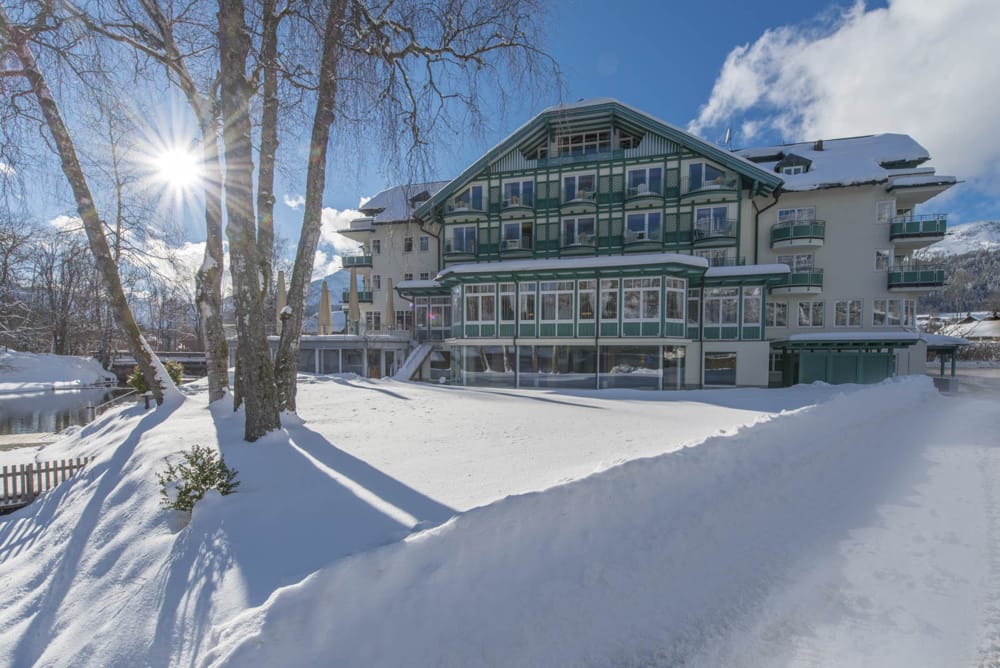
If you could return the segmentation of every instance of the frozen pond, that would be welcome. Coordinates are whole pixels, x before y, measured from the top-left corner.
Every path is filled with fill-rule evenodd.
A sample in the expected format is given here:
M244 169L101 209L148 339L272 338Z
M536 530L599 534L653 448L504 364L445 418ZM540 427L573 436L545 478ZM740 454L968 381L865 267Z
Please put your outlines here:
M33 433L40 432L58 432L70 426L86 424L89 420L88 407L102 404L115 396L116 390L101 388L100 389L45 391L12 395L0 395L0 435Z

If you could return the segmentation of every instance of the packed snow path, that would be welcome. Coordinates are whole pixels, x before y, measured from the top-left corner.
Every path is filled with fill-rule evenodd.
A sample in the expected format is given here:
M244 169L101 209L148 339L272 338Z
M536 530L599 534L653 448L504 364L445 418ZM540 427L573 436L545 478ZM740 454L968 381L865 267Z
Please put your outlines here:
M933 666L995 665L1000 658L1000 548L997 543L1000 414L994 401L938 396L926 378L856 392L678 453L636 462L539 494L511 498L465 514L446 525L358 559L331 566L218 629L210 661L223 665L272 664L293 653L307 664L333 657L342 665L435 665Z

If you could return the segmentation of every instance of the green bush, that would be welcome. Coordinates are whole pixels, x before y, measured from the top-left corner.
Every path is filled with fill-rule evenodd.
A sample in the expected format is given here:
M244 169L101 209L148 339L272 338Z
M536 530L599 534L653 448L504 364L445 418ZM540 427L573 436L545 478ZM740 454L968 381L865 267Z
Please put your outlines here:
M164 507L189 512L208 490L215 489L222 495L232 494L240 483L235 480L238 471L228 468L220 454L214 449L196 444L189 452L182 453L183 461L176 464L169 462L165 471L156 475L161 488L161 502Z
M146 384L145 379L138 365L136 365L131 374L127 377L126 383L140 393L144 393L149 389ZM180 385L183 374L183 367L182 363L173 361L166 361L164 364L168 374L175 384Z

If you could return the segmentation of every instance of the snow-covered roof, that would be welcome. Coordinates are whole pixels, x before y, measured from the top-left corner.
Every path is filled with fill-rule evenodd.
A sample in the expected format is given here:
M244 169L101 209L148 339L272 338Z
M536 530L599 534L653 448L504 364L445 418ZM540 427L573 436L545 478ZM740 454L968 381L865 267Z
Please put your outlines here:
M866 330L865 331L800 333L774 339L777 342L783 341L796 342L867 341L871 340L909 342L914 342L920 339L921 335L915 332L903 331L888 331Z
M435 279L440 280L453 274L481 273L491 271L501 272L508 271L536 271L595 268L668 264L682 264L698 268L708 268L708 261L704 258L689 255L670 253L650 253L622 256L607 256L548 259L517 260L494 263L471 263L454 265L443 269Z
M955 183L955 177L935 176L933 168L915 167L931 158L926 149L910 137L903 134L886 133L875 135L773 146L757 147L738 150L736 154L756 161L758 165L773 172L777 163L786 155L794 154L812 162L809 170L801 174L781 174L785 190L798 191L891 181L896 186L933 185L949 185ZM900 178L910 178L911 182L899 181Z
M448 183L448 181L434 181L436 182L418 183L391 187L378 193L359 208L364 213L372 217L374 223L386 223L410 220L415 207L412 198L426 192L427 196L432 196Z
M941 347L967 345L971 343L968 340L960 337L949 336L937 334L921 333L920 338L926 342L928 346Z
M756 265L710 267L705 274L706 279L727 277L760 275L775 274L786 274L790 273L790 268L785 264L758 264Z

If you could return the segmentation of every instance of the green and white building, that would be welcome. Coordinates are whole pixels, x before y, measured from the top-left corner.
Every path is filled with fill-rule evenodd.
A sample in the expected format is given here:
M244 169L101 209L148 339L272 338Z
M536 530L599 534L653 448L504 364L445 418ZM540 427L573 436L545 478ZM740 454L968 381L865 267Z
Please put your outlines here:
M412 302L414 338L449 363L452 382L520 387L637 387L661 389L709 386L763 386L813 381L874 382L898 372L923 371L923 347L915 328L914 300L920 291L942 286L945 279L937 269L916 267L911 252L943 236L944 216L916 216L916 206L956 182L924 166L928 154L907 136L885 135L739 151L719 147L615 100L601 99L554 107L541 112L448 183L423 193L405 224L434 239L440 267L433 277L395 281L397 296Z

